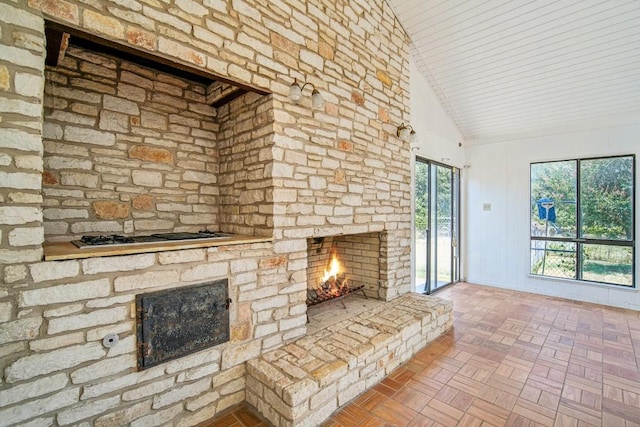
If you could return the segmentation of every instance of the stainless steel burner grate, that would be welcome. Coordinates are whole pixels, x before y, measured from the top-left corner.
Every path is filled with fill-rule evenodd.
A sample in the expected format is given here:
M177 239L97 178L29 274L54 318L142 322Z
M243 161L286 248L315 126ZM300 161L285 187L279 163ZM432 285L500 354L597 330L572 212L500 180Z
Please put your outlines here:
M79 240L84 244L93 246L96 245L108 245L122 243L132 243L135 241L131 238L120 235L108 235L104 236L84 236Z
M177 241L183 241L209 239L219 239L228 238L232 236L231 234L215 232L204 230L196 233L192 232L159 233L150 235L140 236L131 236L131 237L113 234L114 235L86 236L82 236L81 240L71 241L77 248L83 248L95 246L106 246L138 244Z

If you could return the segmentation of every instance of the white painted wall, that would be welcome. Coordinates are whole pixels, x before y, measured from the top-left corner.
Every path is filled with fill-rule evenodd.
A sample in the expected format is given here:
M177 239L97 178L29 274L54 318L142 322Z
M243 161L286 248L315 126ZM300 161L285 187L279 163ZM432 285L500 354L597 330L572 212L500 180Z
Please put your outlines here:
M412 59L410 65L410 102L411 120L410 124L417 133L418 139L418 149L413 154L449 165L461 168L464 163L464 148L458 145L464 140L453 120L447 114L427 81L418 70L416 65Z
M624 289L620 287L591 284L580 282L535 277L529 275L529 167L531 162L624 154L635 154L640 162L640 124L585 132L578 132L518 140L500 143L468 146L465 150L468 168L464 169L463 197L465 209L463 257L467 281L471 282L591 302L640 310L640 291ZM636 179L636 241L640 232L640 185ZM640 281L639 255L636 249L636 278ZM491 211L483 211L483 203L491 203Z
M461 244L462 256L461 277L470 282L590 302L640 310L640 291L589 283L529 276L529 167L532 162L622 154L636 154L638 162L636 175L640 177L640 125L636 125L544 136L490 144L466 145L462 148L458 145L463 139L454 122L447 114L427 81L417 69L415 62L410 62L411 124L418 134L418 149L412 154L461 168L461 207L462 217ZM636 181L636 240L640 240L640 183ZM640 283L640 268L636 262L636 278ZM491 211L482 210L485 203L491 203ZM640 253L636 249L636 260L640 262Z

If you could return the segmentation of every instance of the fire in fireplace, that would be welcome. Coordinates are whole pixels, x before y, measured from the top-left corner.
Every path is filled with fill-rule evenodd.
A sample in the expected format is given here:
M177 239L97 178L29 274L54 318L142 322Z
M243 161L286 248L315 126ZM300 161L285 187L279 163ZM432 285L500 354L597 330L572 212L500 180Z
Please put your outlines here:
M320 283L314 288L307 289L307 297L306 302L307 306L311 306L331 300L343 297L353 292L363 289L365 285L355 286L351 285L350 281L343 272L342 266L335 253L333 253L331 259L328 270L325 269Z

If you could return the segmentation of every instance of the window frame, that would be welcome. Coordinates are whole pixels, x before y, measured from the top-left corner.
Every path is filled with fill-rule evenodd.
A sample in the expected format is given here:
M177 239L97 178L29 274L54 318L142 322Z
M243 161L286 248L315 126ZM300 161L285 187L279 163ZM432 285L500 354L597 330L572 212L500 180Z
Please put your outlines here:
M636 160L635 153L618 155L586 157L534 162L530 162L529 181L529 243L529 274L538 277L591 283L608 286L613 286L625 289L636 289ZM582 237L581 186L580 180L581 176L581 161L611 159L613 158L632 158L632 187L631 194L632 212L631 216L632 222L632 240L619 240ZM531 208L533 187L532 182L532 170L534 165L554 163L557 162L575 162L576 166L576 220L575 224L576 230L575 237L536 236L532 235L532 225L534 212ZM631 247L631 285L585 279L583 277L582 249L584 245L595 245ZM535 273L531 271L533 267L531 253L532 241L574 243L576 248L575 259L575 276L571 278L561 277Z

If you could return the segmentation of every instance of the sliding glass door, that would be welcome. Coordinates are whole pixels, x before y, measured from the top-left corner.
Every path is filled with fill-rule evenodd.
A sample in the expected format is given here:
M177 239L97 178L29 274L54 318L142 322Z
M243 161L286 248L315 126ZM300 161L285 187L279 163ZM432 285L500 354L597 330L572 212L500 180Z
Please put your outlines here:
M455 168L423 159L417 158L414 181L415 185L415 226L414 257L416 290L428 293L435 291L441 287L459 280L459 254L458 245L459 223L459 171Z

